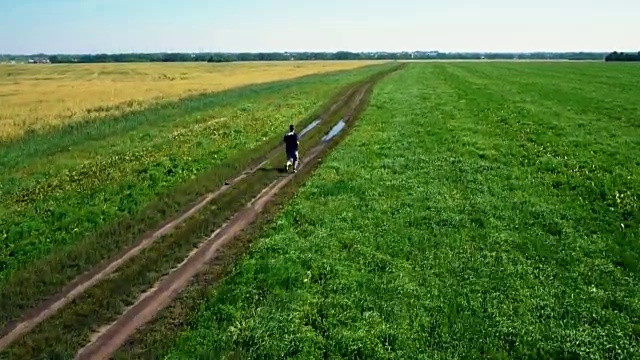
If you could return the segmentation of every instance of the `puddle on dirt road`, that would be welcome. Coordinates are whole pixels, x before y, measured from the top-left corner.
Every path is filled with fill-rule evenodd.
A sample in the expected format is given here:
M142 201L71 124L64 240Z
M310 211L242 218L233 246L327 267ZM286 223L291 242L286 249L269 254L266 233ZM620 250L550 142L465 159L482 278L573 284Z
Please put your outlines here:
M344 120L340 120L331 130L331 131L321 139L324 141L328 141L330 140L337 135L345 128L346 124Z
M305 135L306 133L310 131L318 125L321 121L320 119L317 119L302 130L299 135L301 137Z

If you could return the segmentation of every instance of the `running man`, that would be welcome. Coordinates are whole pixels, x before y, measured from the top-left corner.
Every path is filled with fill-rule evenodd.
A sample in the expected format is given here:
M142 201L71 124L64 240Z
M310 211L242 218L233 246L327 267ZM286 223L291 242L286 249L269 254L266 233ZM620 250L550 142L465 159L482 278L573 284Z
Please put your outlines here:
M289 172L289 166L293 165L293 171L297 173L298 157L299 138L294 129L294 125L289 125L289 133L286 134L283 141L285 144L287 159L286 167L286 171Z

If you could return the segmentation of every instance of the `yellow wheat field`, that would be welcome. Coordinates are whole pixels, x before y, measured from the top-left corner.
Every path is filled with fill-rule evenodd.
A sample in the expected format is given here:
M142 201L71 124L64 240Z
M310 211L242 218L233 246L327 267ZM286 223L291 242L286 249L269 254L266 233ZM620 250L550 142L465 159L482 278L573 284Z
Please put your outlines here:
M288 79L316 73L350 69L374 63L365 61L326 61L311 62L267 62L219 64L193 63L78 64L60 65L0 65L0 140L18 137L30 129L37 130L55 125L72 122L90 116L98 117L144 107L154 102L174 99L197 93L219 91L244 85Z

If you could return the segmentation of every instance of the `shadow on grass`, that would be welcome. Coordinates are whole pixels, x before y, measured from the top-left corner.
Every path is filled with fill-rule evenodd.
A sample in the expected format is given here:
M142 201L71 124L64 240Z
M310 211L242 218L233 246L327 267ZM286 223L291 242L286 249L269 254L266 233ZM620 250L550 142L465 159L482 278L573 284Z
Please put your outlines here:
M282 167L264 167L257 170L260 172L273 172L281 174L286 174L287 172L286 168Z

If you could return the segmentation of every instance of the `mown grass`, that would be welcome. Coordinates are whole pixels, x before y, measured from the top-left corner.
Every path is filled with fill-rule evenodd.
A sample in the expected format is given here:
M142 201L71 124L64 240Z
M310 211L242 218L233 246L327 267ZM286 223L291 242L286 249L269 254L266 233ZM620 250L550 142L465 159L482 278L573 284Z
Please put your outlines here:
M3 207L0 211L0 234L3 240L0 255L0 312L3 322L13 319L74 277L133 242L141 235L203 194L220 186L222 182L279 143L281 134L289 123L310 122L317 115L314 111L348 84L367 78L382 68L375 67L346 72L313 76L293 81L270 84L218 94L203 95L131 114L105 122L74 125L46 137L38 134L4 146L2 162L8 169L1 176Z
M0 97L2 105L0 109L0 141L15 138L31 131L37 131L82 120L88 117L96 119L108 115L113 115L144 108L160 101L173 100L201 93L227 90L236 87L290 79L306 75L352 69L375 63L371 61L353 62L338 61L332 62L313 61L309 62L269 62L218 64L187 63L75 64L41 66L27 65L0 65Z
M379 84L368 109L350 137L330 156L220 285L202 292L207 294L190 313L188 323L169 353L168 358L402 358L635 358L640 356L639 240L640 148L639 105L640 89L631 85L640 73L640 67L601 64L413 64Z

